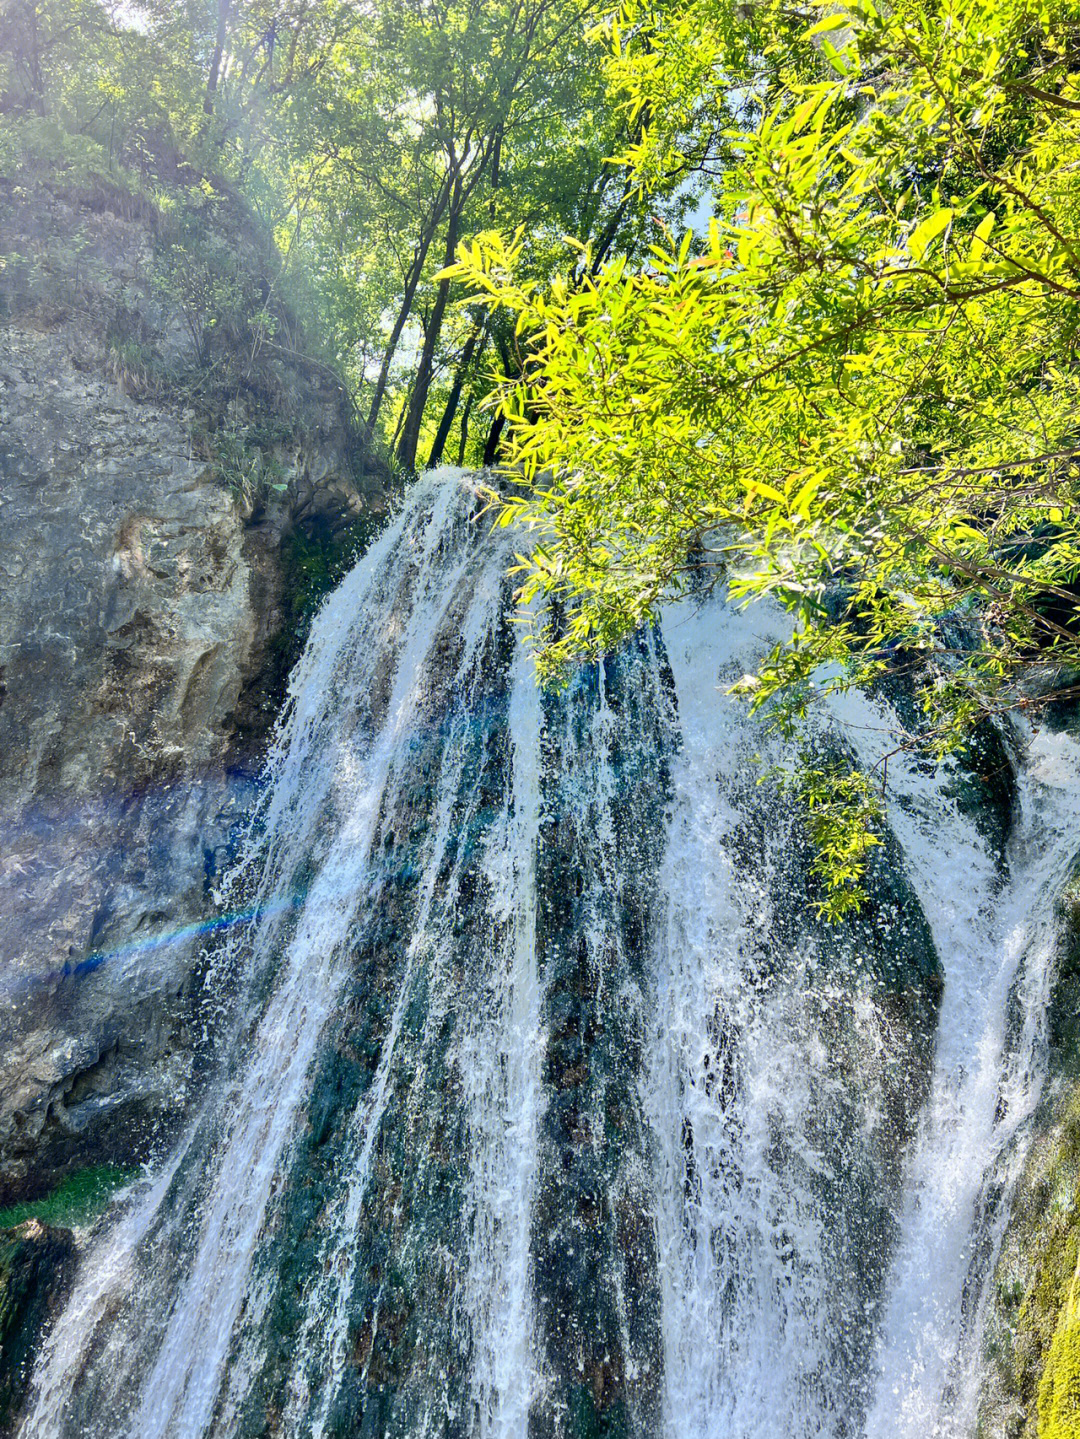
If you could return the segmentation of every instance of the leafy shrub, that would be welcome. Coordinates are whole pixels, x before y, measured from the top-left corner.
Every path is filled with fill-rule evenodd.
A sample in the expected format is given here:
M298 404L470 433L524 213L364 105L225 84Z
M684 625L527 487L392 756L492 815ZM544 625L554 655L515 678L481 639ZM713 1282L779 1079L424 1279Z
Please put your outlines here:
M244 267L241 252L224 221L220 204L195 191L184 204L174 202L165 213L164 233L155 258L154 287L164 304L180 317L190 337L196 364L207 367L212 361L215 348L234 348L246 342L254 344L265 327L264 317L257 316L261 300L254 278Z

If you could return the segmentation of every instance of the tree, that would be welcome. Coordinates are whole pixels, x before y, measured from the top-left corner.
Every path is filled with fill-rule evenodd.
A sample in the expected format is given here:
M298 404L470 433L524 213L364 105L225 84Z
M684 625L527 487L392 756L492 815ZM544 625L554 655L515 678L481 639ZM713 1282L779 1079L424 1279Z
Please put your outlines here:
M868 683L903 664L917 671L926 721L908 741L940 755L961 746L979 721L1013 707L1035 708L1034 674L1067 675L1080 667L1077 328L1080 310L1080 97L1072 74L1080 47L1080 6L1007 0L864 0L799 12L713 0L689 9L626 10L610 28L611 72L631 115L657 116L623 157L646 194L699 177L708 184L714 215L706 235L659 246L643 267L615 258L582 284L567 277L546 289L520 276L522 240L489 235L460 250L453 278L515 317L525 356L521 375L504 381L500 399L513 430L512 456L534 487L503 502L502 519L533 529L539 544L522 563L522 597L547 599L535 638L543 674L615 644L695 575L723 581L737 598L775 597L793 614L793 632L739 688L783 724L799 719L814 693ZM859 899L859 862L835 879L833 912ZM959 616L978 640L957 641Z
M406 471L425 453L442 453L464 406L458 448L483 448L483 431L469 435L468 417L490 382L484 356L506 346L504 337L458 313L454 284L441 277L460 239L496 224L529 226L531 265L551 264L563 229L629 234L637 217L618 198L606 157L626 141L623 119L608 97L604 53L586 34L600 0L386 0L378 5L341 0L223 0L193 7L184 0L145 0L113 10L98 0L16 0L15 19L0 22L4 119L0 120L0 164L31 162L39 175L137 190L181 225L190 210L196 238L203 209L217 197L252 212L275 243L266 260L267 334L288 312L310 315L305 343L343 374L359 397L367 446L385 451L393 444ZM186 250L172 246L173 269L180 276ZM199 332L213 319L191 312Z
M615 233L630 228L629 206L608 198L611 152L626 142L624 119L609 100L602 51L586 32L600 11L595 0L464 0L441 6L426 0L389 0L324 63L303 106L294 105L286 119L291 171L305 175L310 205L305 221L310 248L333 262L337 309L352 317L339 328L343 348L354 347L354 376L365 393L366 427L373 438L380 432L388 399L399 423L397 449L402 467L411 469L438 425L430 411L453 417L462 394L473 394L485 383L476 342L455 392L453 376L468 344L468 330L454 321L454 286L440 275L452 261L459 239L495 224L527 224L533 257L554 253L553 239L568 228L605 224Z

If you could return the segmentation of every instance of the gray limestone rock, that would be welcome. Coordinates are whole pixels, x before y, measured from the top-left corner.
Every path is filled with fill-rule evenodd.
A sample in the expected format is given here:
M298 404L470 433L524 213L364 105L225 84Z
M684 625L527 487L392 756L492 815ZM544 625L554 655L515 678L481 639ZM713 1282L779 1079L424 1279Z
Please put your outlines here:
M276 360L270 388L262 372L230 404L225 420L235 435L260 424L272 434L275 486L259 499L229 489L199 441L202 417L183 384L184 335L153 286L154 217L116 214L43 189L7 194L0 287L0 1200L40 1189L69 1167L92 1160L137 1158L183 1109L197 1063L192 995L201 942L196 928L210 911L210 889L249 801L259 753L278 703L285 659L283 543L297 522L313 517L332 527L348 523L379 497L359 494L350 470L344 394L303 360ZM118 317L165 366L151 384L125 368L112 342ZM272 389L302 421L291 431L267 398Z

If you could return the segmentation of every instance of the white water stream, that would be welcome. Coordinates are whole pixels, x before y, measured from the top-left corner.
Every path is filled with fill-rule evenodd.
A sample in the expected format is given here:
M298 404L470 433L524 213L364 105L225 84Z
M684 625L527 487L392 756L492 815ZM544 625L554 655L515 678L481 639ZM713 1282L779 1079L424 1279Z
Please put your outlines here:
M888 801L895 883L858 939L842 941L810 918L791 809L757 781L763 733L724 692L780 632L766 611L737 614L717 598L672 606L633 666L599 668L591 698L542 699L507 617L508 538L488 539L464 477L445 470L417 485L402 513L324 606L294 677L261 811L231 885L256 916L212 972L236 992L233 1048L182 1144L83 1256L74 1290L40 1354L20 1439L199 1439L272 1432L286 1436L467 1436L471 1439L577 1439L593 1406L618 1405L633 1439L972 1439L977 1408L981 1297L1006 1216L986 1195L1012 1182L1043 1076L1044 1020L1056 951L1055 899L1080 847L1080 750L1062 734L1035 736L1020 768L1018 813L1004 865L938 776L903 758L890 762ZM606 1277L611 1306L583 1296L582 1337L562 1345L548 1307L575 1282L574 1249L605 1233L627 1258ZM833 702L822 729L875 763L896 725L885 706L854 695ZM543 862L547 837L589 847L570 871ZM928 935L944 978L935 1030L918 1028L934 1013ZM571 1235L563 1255L536 1226L541 1212ZM372 952L368 991L350 989L357 954ZM282 1267L300 1243L311 1258L288 1284Z
M1019 779L1018 811L1001 880L975 836L926 775L910 763L894 766L890 813L946 973L932 1085L908 1169L900 1241L892 1267L877 1359L879 1379L866 1427L867 1439L966 1439L975 1432L982 1312L979 1286L989 1267L979 1249L989 1241L990 1261L996 1258L1007 1209L983 1214L984 1189L992 1176L1009 1190L1019 1171L1019 1151L1008 1152L1039 1099L1044 1075L1045 1017L1058 939L1056 900L1076 858L1080 828L1080 749L1063 734L1025 735L1027 754ZM852 695L844 705L855 723L871 709ZM975 1312L963 1313L966 1288Z

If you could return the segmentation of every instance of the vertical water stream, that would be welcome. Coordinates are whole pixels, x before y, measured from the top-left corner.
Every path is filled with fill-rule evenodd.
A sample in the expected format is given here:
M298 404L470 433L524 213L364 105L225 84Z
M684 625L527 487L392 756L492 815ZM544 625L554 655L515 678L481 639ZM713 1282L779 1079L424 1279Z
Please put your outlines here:
M898 766L890 812L943 962L946 980L938 1026L934 1073L916 1142L908 1161L900 1237L889 1277L889 1295L878 1344L876 1396L866 1426L867 1439L968 1439L977 1419L984 1289L998 1252L1010 1191L1019 1171L1022 1149L1015 1144L1040 1095L1044 1070L1045 1019L1058 943L1057 899L1075 861L1080 833L1080 750L1068 736L1045 733L1025 739L1027 752L1019 777L1014 826L1002 870L996 871L963 821L915 765ZM847 709L866 711L866 703L849 696Z
M665 912L658 930L658 1004L647 1091L660 1162L658 1216L664 1296L665 1425L669 1439L773 1439L777 1436L855 1436L868 1400L872 1345L902 1182L897 1159L910 1139L928 1083L940 975L928 926L890 848L872 875L873 905L864 918L833 931L814 922L806 854L790 809L760 776L753 752L784 758L733 706L724 692L780 634L764 611L738 617L715 598L698 607L682 606L664 618L681 734L663 886ZM822 738L846 738L835 724Z
M222 1007L218 1073L181 1144L94 1239L39 1359L20 1439L241 1439L245 1436L486 1439L873 1439L973 1432L981 1302L1024 1126L1041 1086L1042 1022L1055 954L1054 899L1080 844L1080 761L1064 736L1039 736L1021 767L1019 812L1005 857L941 777L899 760L890 767L889 839L874 866L870 912L837 931L815 921L807 850L789 805L752 759L767 741L723 692L774 639L768 612L737 614L716 597L670 607L661 626L552 695L538 692L512 620L508 536L490 535L466 476L444 470L416 485L404 510L324 606L292 683L261 803L228 894L252 919L212 961L209 989ZM823 721L820 740L877 759L896 720L884 704L850 695Z

